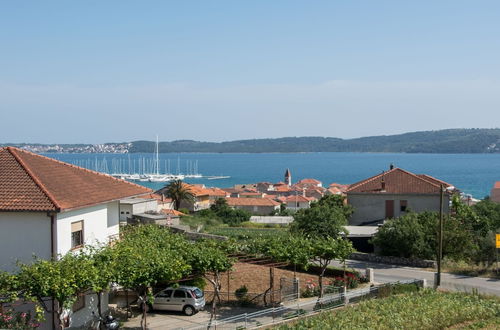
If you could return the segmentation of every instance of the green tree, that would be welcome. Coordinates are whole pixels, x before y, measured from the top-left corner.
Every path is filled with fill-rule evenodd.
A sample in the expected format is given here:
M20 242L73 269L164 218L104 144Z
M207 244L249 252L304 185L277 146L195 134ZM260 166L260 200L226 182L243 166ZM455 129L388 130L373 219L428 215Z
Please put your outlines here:
M191 267L186 260L184 253L191 248L190 244L180 235L170 233L167 229L154 225L141 225L126 228L123 232L122 239L114 245L115 253L115 262L112 264L116 272L116 282L128 289L134 290L138 293L140 304L143 310L141 325L146 330L147 318L146 320L147 305L153 301L152 290L154 285L160 282L175 282L191 272Z
M228 241L212 240L203 240L195 243L195 244L190 250L190 263L194 273L202 274L205 279L211 283L214 291L214 295L211 312L210 325L216 313L217 303L220 299L221 281L221 277L222 273L230 270L235 260L227 256L229 254L235 252L237 248L233 241L226 240Z
M352 244L349 240L341 238L336 238L326 237L328 238L323 238L311 240L311 252L310 256L311 260L319 265L320 271L318 278L320 293L319 298L323 297L324 292L323 281L324 274L328 266L332 260L339 260L343 262L348 258L348 256L354 252Z
M163 193L168 197L171 198L174 204L174 209L177 210L180 208L182 201L189 202L194 202L195 198L193 193L191 191L190 187L181 180L173 180L158 192Z
M315 203L312 203L310 208L306 209L302 209L295 213L294 220L291 225L292 232L299 233L308 237L329 238L327 237L336 238L345 235L347 232L344 226L348 223L348 218L352 212L352 207L344 204L341 196L331 195L324 197Z
M97 300L97 307L99 316L102 316L101 312L102 296L105 292L109 290L111 282L116 278L114 263L117 262L115 255L116 250L109 246L104 246L99 248L91 247L82 252L82 256L90 261L91 265L91 269L89 269L89 281L90 285L89 289L96 294Z
M19 283L20 287L27 296L35 299L48 311L42 299L48 296L57 302L57 308L55 311L61 329L65 329L65 322L62 318L64 310L71 308L78 295L83 293L89 289L93 271L91 261L86 257L79 254L68 253L58 260L46 260L35 258L32 264L24 264L20 263Z
M249 221L251 214L247 211L239 209L234 209L229 206L224 198L220 198L215 201L215 203L211 205L210 210L227 225L234 226L241 224L242 222Z
M435 212L431 212L415 213L411 212L401 217L390 220L380 227L377 233L372 240L373 244L379 248L382 255L396 256L410 258L433 259L437 258L437 239L439 224L439 214ZM470 258L477 249L474 234L464 222L456 216L444 216L443 255L451 259L457 260Z

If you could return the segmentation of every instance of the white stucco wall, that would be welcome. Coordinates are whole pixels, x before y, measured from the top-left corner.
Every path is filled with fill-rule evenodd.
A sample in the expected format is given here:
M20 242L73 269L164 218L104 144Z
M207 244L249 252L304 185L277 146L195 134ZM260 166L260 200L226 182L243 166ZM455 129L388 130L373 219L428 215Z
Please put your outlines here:
M108 237L112 237L118 235L119 233L119 215L120 217L119 210L120 206L119 201L115 201L107 204L107 214L108 220L107 224L108 228Z
M438 194L434 195L424 195L412 194L402 195L380 194L348 194L348 204L353 205L354 211L349 221L349 225L358 225L364 222L383 220L386 214L385 205L385 200L394 200L394 217L396 218L404 214L404 212L400 212L400 200L407 200L407 209L414 212L435 211L439 211L440 207L440 197ZM445 212L449 212L449 198L445 195L443 211Z
M71 223L83 220L84 242L85 245L95 245L108 242L109 231L108 230L108 205L113 203L108 203L75 210L66 212L57 213L57 228L56 232L57 240L57 253L63 255L71 250ZM115 206L110 207L113 208L118 212L118 208Z
M17 267L15 265L16 260L27 262L31 261L33 254L41 258L50 258L51 254L51 241L50 237L51 229L51 224L50 219L45 212L0 212L0 270L9 271L15 271Z

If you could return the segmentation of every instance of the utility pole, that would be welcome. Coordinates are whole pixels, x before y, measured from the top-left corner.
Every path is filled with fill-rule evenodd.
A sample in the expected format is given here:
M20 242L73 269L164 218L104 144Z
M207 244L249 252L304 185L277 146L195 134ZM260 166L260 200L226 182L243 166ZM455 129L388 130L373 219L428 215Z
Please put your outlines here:
M440 185L440 206L439 221L438 244L437 268L437 272L435 282L435 287L438 288L441 284L441 269L443 249L443 221L444 193L444 189L443 185Z

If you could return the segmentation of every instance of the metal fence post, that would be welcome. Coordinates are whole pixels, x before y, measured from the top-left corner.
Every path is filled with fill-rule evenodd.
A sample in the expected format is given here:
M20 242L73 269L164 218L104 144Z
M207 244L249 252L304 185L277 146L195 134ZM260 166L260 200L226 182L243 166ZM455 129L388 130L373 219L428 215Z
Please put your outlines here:
M248 313L245 313L245 328L247 328L248 327L247 322L247 317Z

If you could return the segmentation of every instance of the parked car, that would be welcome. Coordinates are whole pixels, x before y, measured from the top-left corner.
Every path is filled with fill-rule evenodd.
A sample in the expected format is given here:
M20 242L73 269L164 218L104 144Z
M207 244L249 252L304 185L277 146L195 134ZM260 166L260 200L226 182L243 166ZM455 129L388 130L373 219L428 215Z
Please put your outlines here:
M156 310L177 311L181 311L186 315L190 316L193 315L204 308L205 304L205 300L203 291L197 287L185 286L181 286L177 288L169 287L155 294L153 303L150 307Z

